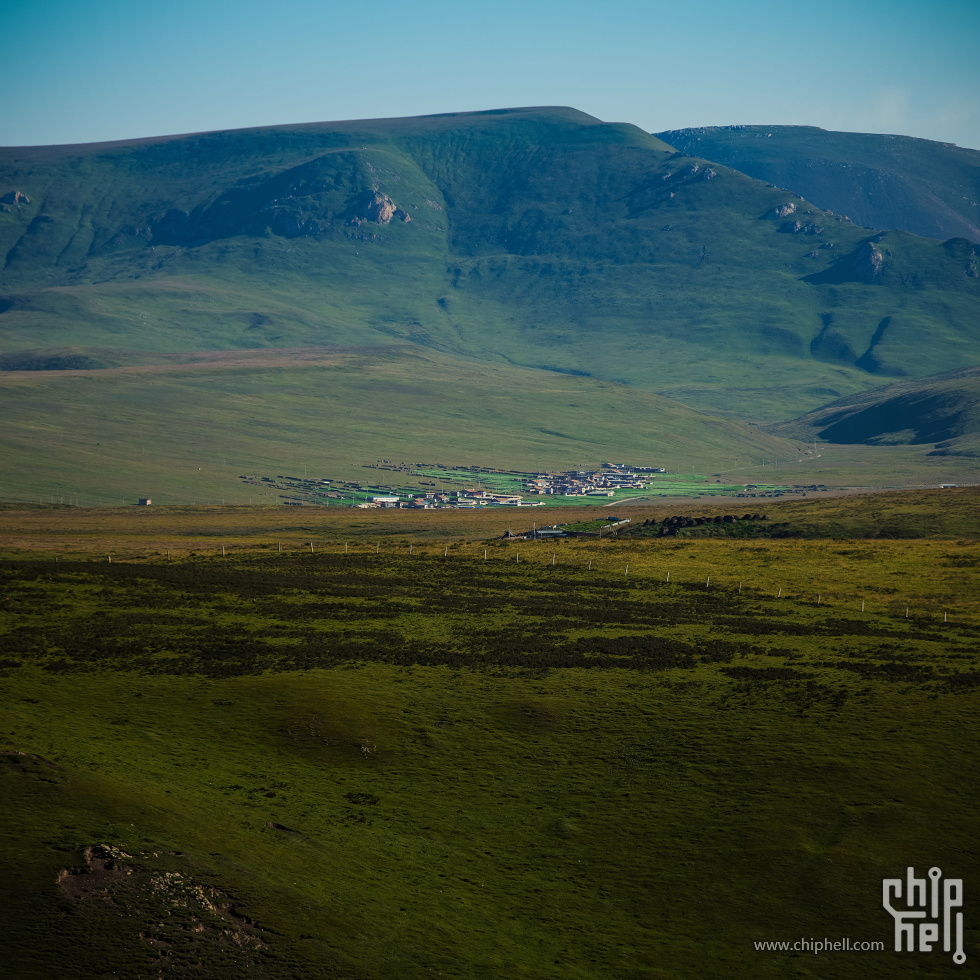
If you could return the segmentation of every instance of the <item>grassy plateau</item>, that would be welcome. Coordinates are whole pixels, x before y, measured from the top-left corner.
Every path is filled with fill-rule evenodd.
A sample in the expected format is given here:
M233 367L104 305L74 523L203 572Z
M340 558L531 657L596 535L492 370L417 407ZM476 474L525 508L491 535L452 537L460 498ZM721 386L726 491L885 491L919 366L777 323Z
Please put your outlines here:
M613 540L501 541L520 514L277 508L0 509L0 778L5 969L11 977L516 977L649 978L723 976L899 977L947 975L951 955L893 953L893 921L881 907L881 879L936 867L965 882L967 963L976 955L977 928L970 901L979 884L976 738L980 681L980 493L962 489L771 502L756 521L693 524L728 511L733 502L683 501L628 506L629 530ZM883 952L757 952L754 942L813 938L884 942ZM610 512L577 508L552 514L581 522ZM667 538L649 534L683 514L691 521Z

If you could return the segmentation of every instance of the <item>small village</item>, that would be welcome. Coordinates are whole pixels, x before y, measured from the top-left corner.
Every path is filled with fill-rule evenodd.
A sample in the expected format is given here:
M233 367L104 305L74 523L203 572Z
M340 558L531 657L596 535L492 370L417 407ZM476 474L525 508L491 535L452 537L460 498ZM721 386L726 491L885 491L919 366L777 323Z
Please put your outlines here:
M522 507L545 505L547 497L614 498L618 491L641 491L648 488L650 474L667 472L664 467L642 467L619 463L603 463L599 469L533 474L482 467L445 467L438 464L395 464L387 460L379 460L374 464L366 464L366 468L393 471L418 479L419 486L384 485L290 476L268 477L240 477L245 482L272 490L281 490L282 503L297 505L317 503L349 506L363 509L386 508L421 509L466 509L501 506Z
M470 508L490 506L542 506L547 502L539 499L526 501L525 497L561 496L570 497L613 498L619 490L644 490L650 485L642 474L666 472L664 468L644 467L631 467L626 464L604 463L599 470L539 474L532 476L517 474L523 489L521 493L502 492L491 487L471 486L444 493L424 491L406 499L395 495L376 496L355 506L365 508L374 506L431 509L441 507Z
M667 476L666 467L605 462L595 469L551 472L526 472L479 466L449 466L438 463L399 463L382 459L364 466L368 469L400 477L390 482L379 480L370 482L281 475L276 477L241 476L242 480L266 496L276 497L277 503L294 506L315 505L378 509L389 508L429 510L498 507L539 507L547 504L584 505L626 500L633 497L692 496L776 497L823 487L788 487L776 485L729 484L701 477Z

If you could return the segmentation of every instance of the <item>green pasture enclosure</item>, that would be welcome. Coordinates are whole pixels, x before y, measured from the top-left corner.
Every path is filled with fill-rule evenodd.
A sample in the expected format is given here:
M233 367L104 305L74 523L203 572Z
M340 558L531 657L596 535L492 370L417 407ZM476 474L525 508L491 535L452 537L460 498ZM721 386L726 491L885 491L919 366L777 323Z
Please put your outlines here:
M565 527L567 531L590 532L594 532L609 525L614 519L611 518L607 519L601 519L576 523L570 524Z

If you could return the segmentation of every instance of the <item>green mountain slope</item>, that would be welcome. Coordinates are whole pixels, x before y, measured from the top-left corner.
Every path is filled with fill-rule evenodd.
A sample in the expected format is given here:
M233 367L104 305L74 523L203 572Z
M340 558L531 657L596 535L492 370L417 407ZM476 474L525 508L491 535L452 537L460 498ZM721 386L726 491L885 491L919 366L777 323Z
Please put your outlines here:
M797 439L817 439L834 443L862 443L874 445L935 445L930 455L980 457L980 367L972 367L921 379L901 381L833 402L796 420L768 428L774 433Z
M90 366L153 361L157 352L246 348L409 343L502 365L526 366L620 382L748 419L781 419L895 376L933 373L980 360L980 289L974 247L965 241L944 246L900 232L870 241L864 229L740 173L679 152L633 126L604 123L571 109L548 108L244 130L75 147L8 148L0 151L0 194L10 201L1 217L0 352L15 366L50 363L51 350Z
M980 242L980 151L932 141L902 136L835 132L807 126L734 126L694 128L665 132L657 135L684 152L706 156L757 178L791 190L862 225L882 229L898 229L943 240L957 236Z

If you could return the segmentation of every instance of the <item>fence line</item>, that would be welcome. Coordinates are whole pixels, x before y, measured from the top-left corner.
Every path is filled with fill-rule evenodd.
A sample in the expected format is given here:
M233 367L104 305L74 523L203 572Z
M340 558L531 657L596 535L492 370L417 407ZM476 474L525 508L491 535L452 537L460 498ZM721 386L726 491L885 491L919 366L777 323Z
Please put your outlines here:
M551 562L529 561L534 567L541 568L551 567L580 572L593 572L611 574L618 574L617 567L622 569L623 577L629 577L629 563L615 567L609 565L604 569L596 564L596 557L583 558L581 564L572 560L557 563L557 553L553 552ZM818 607L851 609L849 596L833 596L828 600L825 593L800 591L793 597L788 592L786 598L799 603L813 602ZM904 605L904 615L894 614L896 618L912 619L917 618L922 619L933 614L928 612L916 613L913 603L907 601ZM241 546L240 553L264 553L266 547L248 544ZM888 615L888 607L894 608L897 604L901 610L903 604L901 600L882 601L881 615ZM727 586L734 596L742 596L744 580L738 580L736 584ZM640 586L646 580L652 580L655 576L647 576L641 572L638 576L634 574L631 581ZM416 557L415 542L400 546L409 550L407 556L402 552L403 557ZM356 556L365 554L350 550L350 543L346 541L342 554ZM227 557L232 554L232 547L220 544L222 557ZM400 557L397 544L394 551L386 553L385 558L396 558ZM665 569L664 585L671 584L671 569ZM949 623L949 609L942 608L943 623ZM465 553L458 556L463 560L478 560L477 557ZM777 586L776 593L772 598L782 599L783 586ZM430 557L431 552L423 550L424 546L420 546L419 557ZM483 547L483 561L489 561L489 547ZM862 598L860 602L860 613L866 613L866 599ZM283 554L283 542L276 542L277 554ZM711 575L705 577L704 589L710 589ZM766 598L757 587L752 598ZM167 560L172 560L172 547L165 548ZM310 555L317 556L313 542L309 541ZM445 543L442 558L448 558L449 545ZM515 564L520 564L520 551L515 549ZM381 556L380 542L377 542L374 555ZM108 565L113 563L112 554L107 554ZM297 546L296 551L305 552L305 547ZM320 555L330 555L329 551L321 550ZM675 585L683 586L684 582L678 582L675 576ZM716 584L716 588L724 590L725 586ZM198 553L191 551L189 555L196 557ZM694 587L695 583L691 581L688 586ZM505 560L510 556L502 555ZM525 558L525 566L529 560ZM852 601L858 603L856 597ZM118 554L116 564L119 564ZM190 545L186 548L190 552ZM454 550L459 545L454 545ZM939 614L937 609L935 616Z

